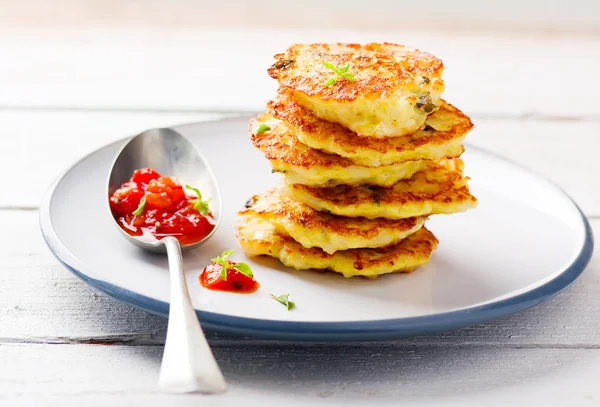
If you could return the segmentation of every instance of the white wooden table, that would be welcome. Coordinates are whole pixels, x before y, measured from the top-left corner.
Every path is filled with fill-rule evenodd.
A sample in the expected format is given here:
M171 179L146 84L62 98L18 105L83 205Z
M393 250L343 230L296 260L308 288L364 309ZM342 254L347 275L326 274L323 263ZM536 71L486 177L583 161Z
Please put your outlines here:
M95 293L58 264L45 246L39 231L37 208L46 187L63 170L82 155L109 142L152 127L217 118L227 114L260 110L275 90L265 71L273 54L294 42L383 40L417 45L442 57L446 65L447 99L471 115L476 125L468 142L497 152L541 172L559 183L582 207L600 238L600 110L597 97L600 92L600 37L589 34L526 32L405 31L307 30L280 27L276 33L261 25L250 30L213 27L146 25L33 26L26 29L0 24L0 223L4 226L0 235L0 405L119 406L299 406L340 405L467 406L600 405L600 256L595 255L586 272L571 288L545 304L509 318L455 332L382 343L336 344L280 343L210 334L212 346L231 388L227 395L216 397L162 395L157 389L156 380L167 322Z

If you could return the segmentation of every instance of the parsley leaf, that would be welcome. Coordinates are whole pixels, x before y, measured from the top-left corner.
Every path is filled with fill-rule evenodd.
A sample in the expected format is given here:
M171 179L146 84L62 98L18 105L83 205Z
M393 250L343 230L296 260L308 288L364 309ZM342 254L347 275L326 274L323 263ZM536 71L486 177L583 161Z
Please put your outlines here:
M324 83L324 86L330 86L336 83L336 76L332 76L329 80Z
M330 69L335 72L335 73L340 74L340 70L333 64L327 61L323 61L322 64L329 69Z
M274 294L270 294L271 297L280 303L286 306L288 311L293 310L291 309L295 308L295 303L289 300L289 294L284 294L277 296Z
M253 276L253 273L251 268L248 264L240 262L234 265L233 268L244 275L250 278L254 277Z
M133 212L132 211L132 215L137 216L141 215L143 212L146 205L146 196L143 196L140 201L138 208Z
M333 71L335 74L324 83L324 86L330 86L336 83L340 77L355 83L356 80L353 74L348 72L350 65L349 61L343 66L339 68L335 66L335 65L331 63L326 61L322 61L322 64L327 68Z
M215 263L220 264L222 268L221 271L220 278L225 281L227 280L227 270L228 268L232 268L233 266L228 263L228 259L234 252L234 250L228 250L223 253L220 257L217 257L210 260Z
M348 80L352 82L355 82L356 80L353 74L348 72L343 72L341 76Z
M221 256L211 259L212 262L216 263L221 265L221 269L220 278L225 281L227 280L227 270L232 268L236 270L247 277L252 278L253 274L251 267L247 264L242 262L233 264L229 264L228 259L234 252L234 250L229 250L224 252Z
M212 199L210 199L206 201L202 201L202 195L199 190L199 189L191 187L191 186L186 184L185 187L190 190L192 190L197 196L198 198L195 202L194 200L194 204L193 208L199 211L203 216L207 216L209 208L208 205L211 200Z
M258 128L257 127L256 134L259 135L260 135L266 132L267 131L271 130L270 126L267 125L263 123L262 122Z

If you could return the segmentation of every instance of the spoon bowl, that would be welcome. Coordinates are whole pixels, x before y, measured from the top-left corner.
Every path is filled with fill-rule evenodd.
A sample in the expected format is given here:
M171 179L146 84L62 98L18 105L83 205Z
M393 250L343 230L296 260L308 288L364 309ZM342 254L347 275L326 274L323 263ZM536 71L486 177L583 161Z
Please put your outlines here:
M193 144L180 134L172 129L164 128L148 130L130 139L119 152L111 168L108 180L106 201L111 220L127 240L139 247L152 252L166 253L168 257L170 281L170 303L168 329L160 371L159 386L165 391L177 393L198 392L213 394L225 392L227 385L202 330L197 315L190 298L183 266L182 250L189 250L197 247L205 242L213 235L220 223L222 209L221 198L217 182L206 160ZM135 170L150 167L165 176L171 176L200 189L204 198L211 198L209 206L214 226L211 232L200 241L183 245L173 236L168 236L158 239L153 236L131 236L120 227L110 212L109 198L124 182L128 181Z
M128 181L135 170L148 167L156 170L162 175L172 176L190 185L197 186L205 197L211 198L210 207L214 228L205 238L192 244L181 245L182 252L198 247L208 240L216 231L221 221L222 203L217 181L205 158L193 144L179 133L169 128L161 128L148 130L130 139L119 152L111 168L108 180L108 193L110 197L124 182ZM166 246L156 239L142 236L132 236L125 232L118 224L114 222L121 233L132 243L146 250L162 253L166 253Z

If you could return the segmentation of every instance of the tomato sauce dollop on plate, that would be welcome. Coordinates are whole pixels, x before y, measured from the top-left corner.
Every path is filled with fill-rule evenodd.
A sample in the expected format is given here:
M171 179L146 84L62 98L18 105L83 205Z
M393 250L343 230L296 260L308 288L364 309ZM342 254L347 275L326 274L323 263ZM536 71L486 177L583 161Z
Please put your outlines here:
M252 277L248 277L232 267L237 263L228 260L228 264L232 266L227 268L226 274L226 279L223 279L221 275L223 267L221 264L213 263L203 269L203 270L199 277L200 284L204 287L212 290L242 293L252 293L258 290L260 284Z
M181 244L191 244L199 241L211 233L214 228L209 211L198 209L200 198L187 195L182 185L174 178L162 176L156 171L150 168L135 170L130 180L124 183L110 197L110 207L113 215L120 227L128 234L134 236L151 235L158 239L170 236L176 237Z

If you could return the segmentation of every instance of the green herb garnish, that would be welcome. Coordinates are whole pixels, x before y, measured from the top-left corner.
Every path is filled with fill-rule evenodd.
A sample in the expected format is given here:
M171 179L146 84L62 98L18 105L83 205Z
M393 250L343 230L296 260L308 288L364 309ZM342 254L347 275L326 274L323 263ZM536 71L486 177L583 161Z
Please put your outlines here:
M294 308L295 308L295 303L289 300L289 294L284 294L277 296L274 294L270 294L271 297L280 303L286 306L288 311L289 311Z
M133 212L131 213L135 216L138 216L142 214L146 205L146 196L143 196L140 201L138 208Z
M194 201L194 205L193 207L194 209L199 211L203 216L207 216L209 208L208 205L211 200L212 199L210 199L206 201L202 201L202 195L199 189L191 187L191 186L186 184L185 187L190 190L194 192L197 196L198 199Z
M238 262L232 267L236 270L246 276L250 278L254 277L253 276L253 273L251 268L248 264L240 262Z
M356 79L352 73L348 72L350 64L348 62L343 66L339 68L333 64L323 60L322 64L329 69L331 69L335 74L324 83L324 86L330 86L336 83L339 77L341 77L355 83Z
M267 131L271 130L270 126L267 125L263 123L257 128L256 133L258 135L260 135L266 132Z
M215 263L220 264L222 268L221 271L220 278L225 281L227 280L227 270L231 268L236 270L249 278L253 278L253 273L250 266L245 263L240 262L232 265L228 263L228 259L234 252L234 250L229 250L224 252L221 256L210 260Z

